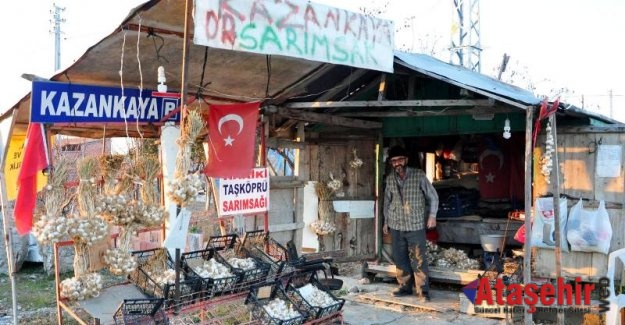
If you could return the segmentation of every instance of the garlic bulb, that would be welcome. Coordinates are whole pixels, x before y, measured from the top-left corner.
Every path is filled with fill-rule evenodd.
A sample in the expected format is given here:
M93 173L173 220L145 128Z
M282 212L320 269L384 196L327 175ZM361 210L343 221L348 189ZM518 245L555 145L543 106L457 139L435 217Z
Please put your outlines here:
M232 257L234 258L229 258L227 261L231 266L245 270L251 270L255 268L256 268L256 264L253 258L243 258L245 259L240 258Z
M480 269L480 264L477 260L469 258L464 251L453 248L443 249L429 241L427 241L427 251L426 255L430 265L434 265L438 267L445 268L462 269L466 270L471 269Z
M297 289L300 294L311 306L324 308L332 305L336 303L336 302L328 293L324 291L319 289L312 284L308 284L298 289Z
M279 298L275 298L267 303L263 307L270 316L282 320L288 320L294 318L302 316L297 310L295 310L292 304L287 305L285 301Z
M104 257L105 262L109 265L110 272L116 275L123 275L128 274L132 272L137 268L138 264L135 257L129 252L125 250L118 248L107 250L107 251Z

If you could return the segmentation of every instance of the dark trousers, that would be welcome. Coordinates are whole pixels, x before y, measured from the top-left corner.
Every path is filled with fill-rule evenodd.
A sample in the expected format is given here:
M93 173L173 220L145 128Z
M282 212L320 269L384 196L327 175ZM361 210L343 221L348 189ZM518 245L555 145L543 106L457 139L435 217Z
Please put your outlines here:
M401 289L408 290L413 290L416 286L416 292L425 294L429 293L429 272L428 263L426 255L427 248L426 243L426 234L425 229L414 231L402 231L390 229L392 241L393 258L396 266L396 277Z

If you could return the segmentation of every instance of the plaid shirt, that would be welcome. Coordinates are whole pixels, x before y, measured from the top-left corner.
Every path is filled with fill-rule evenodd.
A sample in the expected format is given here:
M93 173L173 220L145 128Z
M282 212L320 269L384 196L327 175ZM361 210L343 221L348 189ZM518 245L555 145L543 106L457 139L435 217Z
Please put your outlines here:
M413 231L425 228L426 211L431 216L436 216L438 208L438 196L436 191L422 170L408 167L406 169L406 177L402 182L394 171L386 177L386 184L383 210L386 224L392 229L403 231Z

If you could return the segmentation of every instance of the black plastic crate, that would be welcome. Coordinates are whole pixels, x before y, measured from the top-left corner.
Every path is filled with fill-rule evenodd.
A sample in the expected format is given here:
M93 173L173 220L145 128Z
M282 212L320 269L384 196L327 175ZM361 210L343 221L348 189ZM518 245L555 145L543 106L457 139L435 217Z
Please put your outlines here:
M276 277L281 275L284 268L286 264L286 260L276 260L271 256L264 252L262 248L255 246L253 246L248 249L249 254L253 256L257 259L269 265L270 269L267 277L270 279L275 279Z
M211 249L219 250L230 249L234 248L237 238L237 234L226 234L228 235L216 236L212 236L208 238L206 249Z
M263 230L255 230L253 231L249 231L245 233L242 240L241 241L241 245L246 248L249 249L253 247L262 245L267 238L270 235Z
M165 309L177 305L185 305L193 303L198 296L202 286L201 280L194 278L187 278L179 281L180 295L176 301L175 294L175 283L159 284L153 277L147 269L147 265L151 258L155 258L155 254L167 254L166 260L164 268L175 269L174 263L165 249L160 248L141 251L136 251L131 254L136 257L138 264L137 269L128 275L129 280L139 288L142 292L151 297L164 299ZM179 274L183 274L182 269Z
M241 291L248 290L250 286L259 283L266 281L271 269L270 265L257 258L247 249L244 247L240 246L235 249L223 250L215 253L221 256L226 263L240 275L240 279L235 287L235 291L239 292ZM251 269L244 269L235 267L229 262L230 258L250 258L254 261L255 267Z
M131 325L148 324L165 325L169 324L168 318L162 307L163 307L164 299L156 298L151 299L125 299L116 311L113 318L116 325Z
M438 191L439 199L439 207L437 217L446 218L455 218L470 214L474 211L477 206L479 199L479 192L475 190L470 190L463 188L457 188L453 188L443 189Z
M182 268L187 276L202 281L201 298L206 299L219 295L230 293L234 291L242 276L241 272L229 265L217 252L216 248L210 248L208 249L195 251L182 254L181 257ZM228 277L220 278L215 278L203 277L193 270L194 263L203 263L204 261L208 261L213 258L218 262L225 265L233 275Z
M344 307L345 300L335 297L329 290L325 290L323 285L317 281L316 273L311 273L307 281L303 283L295 283L290 281L286 289L286 293L293 302L302 309L307 312L308 316L307 321L311 321L327 317L340 311ZM323 291L327 294L334 300L333 304L323 307L319 306L315 306L304 297L298 290L308 284L311 284L319 290Z
M252 318L256 321L262 324L275 325L293 325L302 324L308 317L307 313L302 309L288 297L281 282L277 281L277 282L268 283L263 286L255 286L251 287L245 303L248 305L251 311ZM268 303L277 298L286 302L287 305L292 305L295 310L301 315L284 320L274 317L268 313L264 306Z

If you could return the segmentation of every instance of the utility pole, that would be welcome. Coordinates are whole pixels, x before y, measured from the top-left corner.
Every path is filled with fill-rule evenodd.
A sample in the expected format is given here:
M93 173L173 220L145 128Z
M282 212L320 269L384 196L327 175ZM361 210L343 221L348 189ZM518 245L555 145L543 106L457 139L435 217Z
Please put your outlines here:
M463 66L473 71L481 72L481 65L480 61L481 57L480 27L479 10L479 0L453 0L454 8L456 15L452 30L457 30L457 39L452 34L452 40L450 50L451 54L450 63Z
M53 33L55 37L55 50L54 57L55 55L54 66L55 72L59 70L61 65L61 51L60 47L61 37L62 32L61 29L61 24L67 21L63 18L61 18L61 14L65 9L53 3L53 9L49 11L52 15L52 19L50 21L52 24L53 31L52 29L49 33Z

